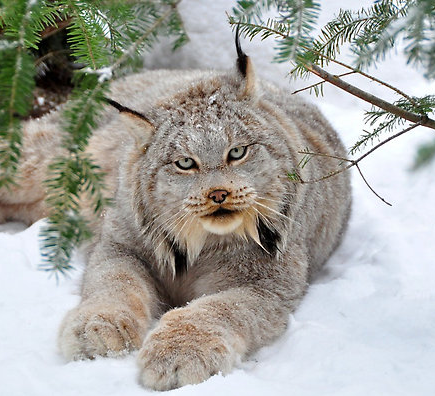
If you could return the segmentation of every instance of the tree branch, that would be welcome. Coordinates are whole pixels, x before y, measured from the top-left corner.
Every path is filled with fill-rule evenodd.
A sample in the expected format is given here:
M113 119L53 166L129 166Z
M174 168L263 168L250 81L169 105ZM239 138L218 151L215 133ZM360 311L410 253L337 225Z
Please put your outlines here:
M366 73L347 64L324 54L320 51L313 48L302 45L299 46L307 51L311 52L319 56L329 62L332 62L343 67L348 69L384 86L392 90L405 98L414 105L417 105L414 99L399 89L395 87L390 84L378 79L375 77ZM288 33L284 33L276 29L266 26L246 22L236 21L229 16L229 21L230 25L235 25L235 24L253 28L262 30L273 34L283 39L287 39L289 37ZM246 32L245 35L246 38Z
M380 199L389 206L393 206L373 190L363 175L358 163L379 148L390 141L412 130L418 126L422 125L421 120L407 128L391 136L385 140L381 142L375 146L367 152L359 157L355 160L328 154L311 152L307 150L298 152L301 154L331 158L342 161L348 163L348 165L340 169L332 171L326 175L315 179L303 180L298 174L298 180L292 180L300 183L314 183L325 180L329 178L339 174L355 166L366 184L373 193Z
M163 23L174 11L178 5L182 0L175 0L170 6L167 11L156 20L153 25L148 28L146 32L137 39L130 47L127 51L125 51L121 57L117 59L115 63L111 67L112 70L118 68L131 54L135 52L138 47L151 35L153 31Z
M69 26L72 20L72 18L70 17L66 17L66 19L59 19L56 21L56 25L52 26L51 25L46 27L40 34L42 40L47 38L55 34Z
M376 196L382 201L389 206L392 206L392 204L387 201L383 198L373 189L364 176L358 164L355 164L356 167L361 177L367 186L372 192L375 196Z
M296 94L309 89L312 89L325 83L327 82L324 80L317 83L310 85L292 92L292 95ZM352 71L337 75L335 76L339 78L349 75L351 75L357 73L357 71Z
M371 104L406 120L435 130L435 121L425 115L420 115L407 111L362 90L354 86L327 72L318 66L313 64L306 65L307 70L318 76L324 80L353 95L358 97Z

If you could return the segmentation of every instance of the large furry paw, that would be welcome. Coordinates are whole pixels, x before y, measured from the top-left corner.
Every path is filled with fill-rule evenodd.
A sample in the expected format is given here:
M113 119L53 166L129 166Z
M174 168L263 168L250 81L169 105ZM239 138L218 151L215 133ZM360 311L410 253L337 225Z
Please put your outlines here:
M142 344L146 329L144 321L138 320L128 307L111 302L110 304L98 304L84 303L69 312L63 321L60 328L58 342L61 353L69 360L76 360L89 358L93 358L98 355L105 356L113 356L120 355L134 349L138 349Z
M180 308L167 313L162 317L158 327L148 334L138 357L140 372L139 382L146 387L158 390L169 390L189 384L195 384L205 381L211 376L218 373L227 374L239 359L238 355L220 332L199 320L195 320L195 315L185 314L185 308Z

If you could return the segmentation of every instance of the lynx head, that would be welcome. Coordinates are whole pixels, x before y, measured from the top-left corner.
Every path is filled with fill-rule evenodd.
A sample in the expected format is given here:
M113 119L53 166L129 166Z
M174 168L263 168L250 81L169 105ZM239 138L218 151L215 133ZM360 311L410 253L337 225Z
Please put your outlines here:
M163 100L146 115L152 125L152 134L145 153L139 154L134 177L135 188L133 206L145 237L154 248L159 259L171 265L175 270L177 255L184 255L187 263L192 264L202 250L233 243L245 244L252 240L272 254L276 251L279 232L286 217L286 184L285 180L288 151L282 137L276 133L266 111L262 110L250 59L239 50L238 70L230 73L210 73L169 98Z

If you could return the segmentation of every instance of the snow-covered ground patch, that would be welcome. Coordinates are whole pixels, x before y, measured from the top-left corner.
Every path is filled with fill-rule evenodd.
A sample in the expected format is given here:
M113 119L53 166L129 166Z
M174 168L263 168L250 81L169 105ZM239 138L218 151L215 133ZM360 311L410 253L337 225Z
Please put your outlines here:
M168 392L179 395L277 395L312 396L397 395L432 396L435 392L435 163L419 172L409 172L416 146L434 137L433 130L420 128L386 145L361 163L361 168L373 188L394 206L389 207L376 198L368 189L357 173L353 173L354 203L350 226L342 244L312 285L298 310L292 315L288 330L278 342L262 350L226 377L216 376L204 383ZM79 282L84 260L76 259L76 271L58 283L44 272L37 270L40 259L37 238L41 221L26 229L17 223L0 226L0 394L9 396L34 395L82 395L145 395L151 392L140 387L136 380L135 354L119 359L99 358L93 361L65 362L58 353L56 345L57 328L66 312L79 302ZM232 67L235 56L232 35L223 12L232 6L227 0L206 1L184 0L181 6L192 41L179 52L166 57L167 49L161 46L147 62L151 67ZM318 104L349 147L363 130L362 110L369 108L366 104L329 86L324 98L309 98ZM399 55L381 64L373 73L410 94L435 93L435 85L423 80L419 73L408 68ZM260 75L293 89L285 78L287 65L270 64L272 53L269 43L244 43L243 47L252 58ZM324 6L329 16L341 5L358 7L369 2L329 0ZM366 82L366 87L376 94L386 95L385 90Z

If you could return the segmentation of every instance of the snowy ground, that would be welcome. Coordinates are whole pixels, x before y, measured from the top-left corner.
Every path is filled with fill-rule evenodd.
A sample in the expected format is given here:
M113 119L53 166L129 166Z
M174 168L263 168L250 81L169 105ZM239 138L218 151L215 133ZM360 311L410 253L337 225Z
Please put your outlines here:
M411 173L409 169L417 145L434 137L433 131L421 128L385 146L361 164L364 174L378 193L394 205L390 208L376 198L363 183L357 174L353 174L354 204L349 230L341 246L312 286L299 309L292 315L288 331L277 343L262 350L227 377L216 376L202 384L171 391L178 395L316 395L400 395L427 396L435 394L435 164L417 173ZM82 261L77 259L78 270L58 284L37 268L40 259L37 238L40 222L27 229L19 224L0 225L0 393L7 396L32 395L144 395L149 392L136 385L135 355L123 358L67 363L58 354L55 341L58 325L66 311L78 303L79 297L77 293ZM162 57L166 50L157 51L148 62L150 66L195 67L230 67L235 59L231 33L226 24L224 10L230 8L230 0L202 1L184 0L182 8L192 42L177 54ZM327 89L325 98L313 98L338 130L349 147L363 130L362 109L367 108L365 104L331 87ZM435 85L423 80L417 72L408 70L399 56L387 60L375 74L411 94L435 93ZM251 55L261 75L285 86L289 84L285 77L286 65L269 64L270 54L267 43L244 43L245 51ZM372 83L366 83L366 88L391 100L389 94ZM341 1L329 0L324 18L340 6ZM345 6L358 7L365 2L351 0ZM221 34L209 30L213 25ZM198 14L203 17L193 23Z

